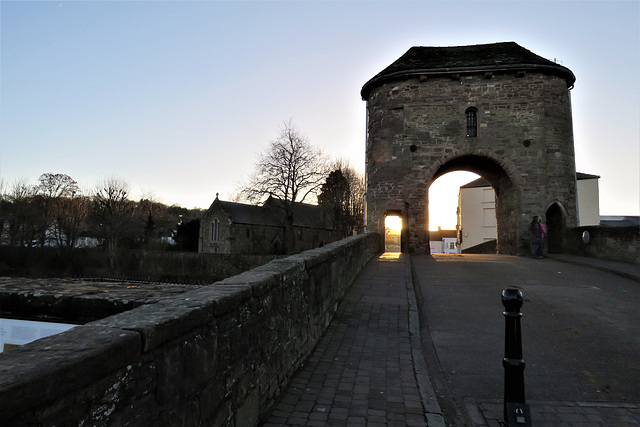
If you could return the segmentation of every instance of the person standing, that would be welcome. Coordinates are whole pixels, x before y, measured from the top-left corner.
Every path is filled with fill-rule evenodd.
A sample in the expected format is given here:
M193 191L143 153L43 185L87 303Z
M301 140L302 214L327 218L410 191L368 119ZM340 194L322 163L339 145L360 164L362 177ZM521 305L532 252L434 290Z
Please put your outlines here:
M543 222L541 217L538 217L538 219L541 231L541 239L540 243L538 247L538 252L539 258L543 258L544 253L543 252L544 240L546 236L547 232L546 226Z
M534 216L530 225L531 252L534 259L538 259L542 258L542 246L544 235L544 226L541 220L538 216Z

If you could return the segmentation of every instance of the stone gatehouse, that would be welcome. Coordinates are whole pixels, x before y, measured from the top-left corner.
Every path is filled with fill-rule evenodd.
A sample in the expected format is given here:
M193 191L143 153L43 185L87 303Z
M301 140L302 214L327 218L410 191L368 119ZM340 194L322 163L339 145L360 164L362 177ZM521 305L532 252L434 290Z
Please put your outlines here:
M513 42L454 47L414 47L362 86L361 94L367 105L366 176L366 229L384 235L384 222L387 215L399 215L403 220L402 251L429 253L428 212L428 188L440 175L457 170L467 170L478 174L489 182L495 190L498 243L499 253L524 254L529 252L529 223L534 215L540 215L548 224L550 240L558 251L564 245L565 228L576 227L576 179L570 93L576 78L569 69L539 56Z

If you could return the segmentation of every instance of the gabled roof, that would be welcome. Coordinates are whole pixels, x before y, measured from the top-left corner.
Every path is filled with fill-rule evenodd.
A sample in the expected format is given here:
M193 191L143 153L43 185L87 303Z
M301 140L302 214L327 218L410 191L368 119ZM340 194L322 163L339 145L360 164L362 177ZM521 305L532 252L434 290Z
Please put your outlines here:
M459 188L470 188L485 187L489 187L492 185L488 181L483 178L479 178L475 180L461 186ZM577 172L576 177L577 180L592 179L599 179L600 176Z
M222 201L216 198L205 214L207 217L214 209L218 208L225 212L232 222L236 224L245 224L278 227L284 227L284 205L282 201L271 197L261 206L238 203L234 202ZM294 204L294 226L331 229L332 227L332 221L323 208L319 206L300 203Z
M216 195L216 198L204 215L206 218L214 209L218 208L225 212L230 219L235 223L240 224L249 224L281 227L284 225L269 211L260 206L251 205L225 201L221 201Z
M402 56L366 83L362 88L361 95L365 101L368 97L370 92L376 87L388 81L413 76L435 74L451 74L463 72L480 72L514 70L535 70L564 78L569 88L575 83L575 75L567 68L537 55L513 42L502 42L489 44L448 47L412 47Z
M483 178L479 178L475 180L461 186L459 187L462 188L468 188L487 187L491 187L491 185L488 181Z
M319 206L301 203L295 203L293 208L294 222L293 226L317 228L324 228L328 229L332 228L332 223L331 218L327 215L326 210ZM284 201L271 197L265 202L264 206L273 209L278 209L282 212L284 212Z
M600 177L601 176L589 174L578 172L576 172L576 178L577 180L594 179L599 179Z
M280 227L284 225L268 210L267 210L262 206L258 206L224 201L220 201L223 210L231 219L234 223L241 224L248 224Z

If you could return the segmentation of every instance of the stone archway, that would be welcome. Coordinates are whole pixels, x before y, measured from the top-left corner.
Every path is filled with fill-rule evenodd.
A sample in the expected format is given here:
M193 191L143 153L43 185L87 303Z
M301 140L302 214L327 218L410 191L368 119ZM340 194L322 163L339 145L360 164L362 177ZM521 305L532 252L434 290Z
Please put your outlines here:
M451 158L440 165L436 163L437 168L429 182L426 189L437 179L444 174L455 171L468 171L479 175L490 183L496 195L495 205L497 225L497 245L499 253L517 253L518 247L512 247L515 237L512 232L517 228L517 217L511 207L516 203L518 196L509 173L498 161L488 157L475 155L463 155L463 156ZM429 228L427 211L427 230ZM429 201L427 198L427 206Z
M361 94L367 105L366 180L366 229L384 235L384 218L387 211L399 211L405 220L403 232L403 251L429 253L428 214L428 187L439 175L456 170L466 170L477 173L491 183L497 195L496 215L500 253L525 254L529 252L528 225L533 215L538 215L554 202L562 203L565 213L564 227L576 226L576 192L571 110L569 91L576 79L570 70L536 55L514 43L498 43L489 45L450 47L414 47L363 86Z

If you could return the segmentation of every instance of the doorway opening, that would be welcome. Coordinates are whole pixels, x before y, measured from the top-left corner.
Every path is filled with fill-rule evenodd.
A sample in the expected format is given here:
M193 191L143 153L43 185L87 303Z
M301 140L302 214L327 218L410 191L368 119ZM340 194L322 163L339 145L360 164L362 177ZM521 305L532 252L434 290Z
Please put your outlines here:
M401 252L401 244L402 218L397 215L389 215L385 217L385 252Z
M565 231L565 218L562 209L558 203L553 203L548 209L545 214L547 223L547 243L548 247L547 249L549 253L564 253L564 243L563 238Z

